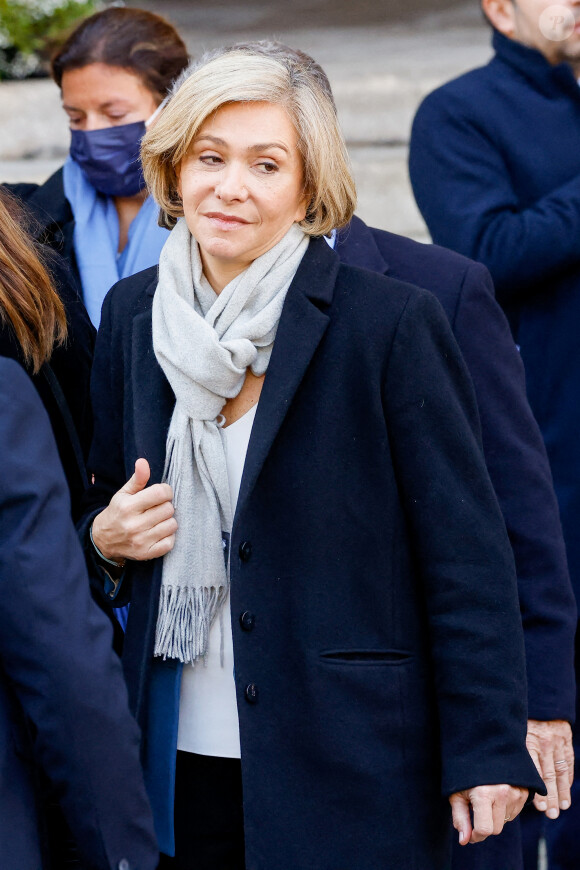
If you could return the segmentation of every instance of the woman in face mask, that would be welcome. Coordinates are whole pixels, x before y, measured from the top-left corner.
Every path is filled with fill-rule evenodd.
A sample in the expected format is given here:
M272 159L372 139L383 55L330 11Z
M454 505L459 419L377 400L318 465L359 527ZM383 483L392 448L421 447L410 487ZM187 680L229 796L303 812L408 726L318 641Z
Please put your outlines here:
M160 107L172 82L188 63L187 49L174 28L160 16L139 9L109 8L88 18L75 30L53 58L52 75L61 90L63 106L70 120L71 134L70 154L64 166L42 185L15 185L12 190L27 202L39 221L42 237L68 259L82 288L83 298L92 322L98 327L102 301L109 288L118 280L156 263L168 232L157 225L157 208L147 194L141 170L139 152L141 139Z

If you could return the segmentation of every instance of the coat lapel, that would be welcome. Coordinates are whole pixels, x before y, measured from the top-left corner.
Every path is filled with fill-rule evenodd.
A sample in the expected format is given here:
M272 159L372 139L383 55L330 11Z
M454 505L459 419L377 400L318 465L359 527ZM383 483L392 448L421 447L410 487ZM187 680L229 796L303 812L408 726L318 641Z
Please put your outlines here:
M165 461L167 433L175 403L174 394L154 354L152 338L152 298L157 282L156 278L147 290L147 309L135 316L133 323L132 362L131 368L133 401L134 433L137 455L148 460L151 470L150 483L161 482Z
M300 383L331 319L325 310L331 303L340 262L338 258L323 239L312 239L287 294L254 422L242 478L236 515L240 514L254 487L262 467Z
M360 219L355 216L347 226L338 232L335 249L343 263L382 274L387 274L389 267L377 245L371 229Z

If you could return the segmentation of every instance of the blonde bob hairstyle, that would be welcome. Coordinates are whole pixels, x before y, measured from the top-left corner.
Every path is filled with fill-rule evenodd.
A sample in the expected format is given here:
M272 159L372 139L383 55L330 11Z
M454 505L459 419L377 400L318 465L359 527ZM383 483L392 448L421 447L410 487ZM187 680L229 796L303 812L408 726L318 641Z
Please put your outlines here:
M298 134L298 145L303 161L305 190L310 197L306 217L300 224L305 232L313 236L326 235L349 222L356 206L356 191L346 147L332 102L306 67L289 58L273 58L241 51L231 51L211 59L195 68L176 90L158 120L146 134L142 142L141 155L146 183L152 195L161 208L160 224L170 229L184 213L178 190L178 173L180 165L205 121L224 105L236 102L268 102L281 105L286 109Z

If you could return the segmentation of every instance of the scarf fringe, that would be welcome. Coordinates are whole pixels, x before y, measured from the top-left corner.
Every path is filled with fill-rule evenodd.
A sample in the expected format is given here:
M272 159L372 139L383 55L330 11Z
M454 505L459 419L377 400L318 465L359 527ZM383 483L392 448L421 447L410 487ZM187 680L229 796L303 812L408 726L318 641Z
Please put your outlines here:
M199 659L205 657L208 651L209 635L212 624L227 597L228 587L196 587L162 586L161 590L156 631L154 655L159 657L176 659L183 663L193 663Z

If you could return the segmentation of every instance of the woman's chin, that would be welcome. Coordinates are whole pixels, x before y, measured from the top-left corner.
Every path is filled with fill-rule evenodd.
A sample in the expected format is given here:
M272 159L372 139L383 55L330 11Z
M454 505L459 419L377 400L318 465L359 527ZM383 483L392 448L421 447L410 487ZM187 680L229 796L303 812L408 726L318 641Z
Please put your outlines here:
M229 273L239 273L245 270L257 256L253 251L246 246L233 244L229 240L219 239L207 243L198 241L203 267L205 272L215 273L216 269Z

